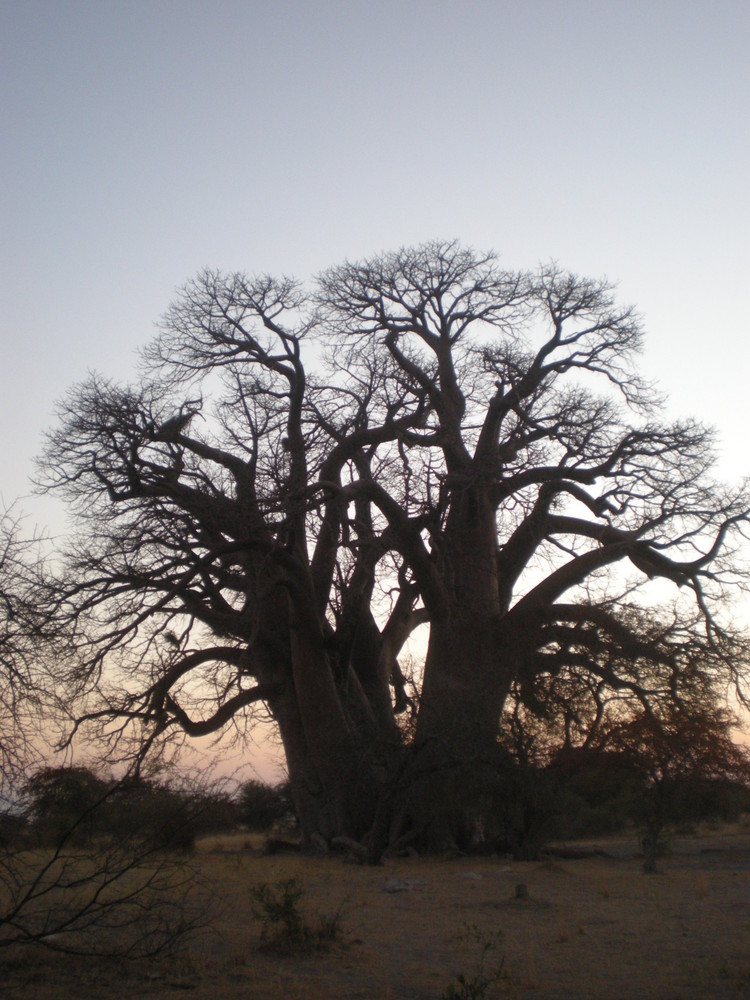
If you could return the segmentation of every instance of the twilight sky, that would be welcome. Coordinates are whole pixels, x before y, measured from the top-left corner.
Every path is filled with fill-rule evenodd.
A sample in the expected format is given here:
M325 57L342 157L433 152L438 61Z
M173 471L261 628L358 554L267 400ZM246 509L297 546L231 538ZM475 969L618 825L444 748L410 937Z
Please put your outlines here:
M91 368L126 380L134 374L136 349L149 339L174 290L203 266L309 275L330 264L435 238L457 237L481 250L495 248L510 269L555 259L572 271L619 280L622 299L641 308L649 336L643 367L670 394L673 413L693 414L718 427L723 443L722 473L732 477L749 470L748 419L750 212L750 6L747 0L398 0L274 0L89 0L0 0L1 247L0 493L6 504L28 491L27 477L58 398ZM34 519L50 519L50 509L24 501Z

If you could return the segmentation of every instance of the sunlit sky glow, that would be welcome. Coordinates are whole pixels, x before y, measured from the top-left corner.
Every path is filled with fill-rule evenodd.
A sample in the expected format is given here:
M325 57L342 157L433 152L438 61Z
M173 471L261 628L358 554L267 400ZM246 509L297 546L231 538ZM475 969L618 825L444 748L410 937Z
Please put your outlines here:
M622 300L639 306L649 334L642 367L671 396L671 413L697 416L720 431L722 475L733 478L750 471L747 437L750 324L746 304L750 258L750 4L743 0L545 0L428 0L309 2L0 0L2 309L0 493L6 505L28 492L33 458L65 390L92 369L126 380L135 376L136 355L178 287L203 266L292 274L305 279L330 264L431 239L457 237L481 250L495 248L510 269L552 260L581 274L618 280ZM29 498L22 503L32 518L60 530L54 509Z

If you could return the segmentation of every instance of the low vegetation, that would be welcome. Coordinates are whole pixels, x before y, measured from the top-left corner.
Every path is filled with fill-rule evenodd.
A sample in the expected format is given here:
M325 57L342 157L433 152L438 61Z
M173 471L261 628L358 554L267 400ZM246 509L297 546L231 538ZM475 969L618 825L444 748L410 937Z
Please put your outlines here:
M726 1000L747 996L747 886L750 875L750 823L674 835L671 854L661 861L662 874L652 879L641 875L642 861L636 836L604 838L585 844L587 856L567 860L551 855L540 861L515 861L505 856L389 859L379 868L355 864L340 856L263 855L260 837L238 834L199 839L191 862L201 874L198 901L215 909L213 922L177 943L174 954L130 961L57 955L36 945L17 945L0 953L4 1000L67 1000L84 995L90 1000L169 1000L184 991L197 1000L254 998L296 1000L438 1000L447 996L519 997L523 1000L625 1000L645 997ZM336 913L344 896L349 900L339 919L339 934L324 947L267 947L280 924L271 920L266 935L252 891L264 883L283 908L284 885L305 889L293 904L307 924L316 928L317 914Z
M305 910L304 900L307 892L305 885L298 877L291 877L272 884L263 882L251 887L252 913L261 926L261 941L267 950L286 952L323 948L340 937L343 902L333 914L325 916L318 914L316 919L310 918Z
M66 954L153 955L170 950L210 919L211 910L198 901L199 870L189 860L198 837L234 830L242 817L257 827L268 827L270 803L284 804L283 793L267 787L257 824L253 822L252 800L243 786L235 798L220 790L146 779L116 781L91 769L80 767L41 767L23 784L22 793L0 816L0 949L33 942ZM257 797L256 782L249 787Z
M478 948L475 971L471 973L463 972L458 973L453 981L446 987L441 1000L484 1000L504 979L507 992L513 989L512 981L506 972L504 956L496 956L502 941L502 931L497 931L490 935L485 934L474 924L469 924L459 936L460 940L475 942ZM489 962L493 958L497 958L494 963Z

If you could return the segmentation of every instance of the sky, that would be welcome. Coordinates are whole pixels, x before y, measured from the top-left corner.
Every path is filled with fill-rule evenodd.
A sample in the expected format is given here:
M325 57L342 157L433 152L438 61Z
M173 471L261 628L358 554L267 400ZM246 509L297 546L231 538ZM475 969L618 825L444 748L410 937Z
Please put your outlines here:
M461 0L309 2L1 0L0 7L1 164L0 215L0 417L0 494L6 504L26 493L43 432L67 388L93 370L125 380L134 378L138 348L148 341L177 288L204 266L310 277L328 265L432 239L457 238L481 250L493 248L510 269L555 260L568 269L618 282L621 300L638 305L648 332L643 367L669 395L674 413L696 416L720 430L723 474L733 477L750 470L746 440L748 345L747 277L750 254L750 7L746 0L629 0Z
M0 495L6 505L28 493L35 456L64 391L92 370L127 381L135 376L137 355L178 288L204 266L310 277L329 265L433 239L457 238L479 250L494 249L511 270L554 260L572 271L619 282L619 297L641 310L648 336L642 367L671 396L670 413L699 417L720 432L721 474L732 479L750 471L748 422L750 203L750 4L745 0L345 0L179 0L0 0L0 345ZM29 498L20 504L35 519L58 528L53 509Z

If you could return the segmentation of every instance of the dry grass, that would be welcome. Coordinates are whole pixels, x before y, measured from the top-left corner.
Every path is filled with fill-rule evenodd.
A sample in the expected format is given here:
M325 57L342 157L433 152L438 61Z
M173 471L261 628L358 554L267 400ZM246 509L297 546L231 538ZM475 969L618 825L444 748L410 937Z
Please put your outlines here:
M612 856L538 863L512 863L502 859L400 860L370 869L337 858L257 857L248 837L214 839L200 843L197 860L207 881L206 905L217 907L215 924L179 954L156 962L84 961L21 948L0 956L0 994L4 1000L67 1000L71 998L171 998L183 991L200 1000L248 998L438 1000L458 973L475 974L479 953L476 937L461 932L473 925L487 941L500 933L504 974L486 995L542 998L656 998L711 998L750 997L750 830L738 828L679 840L657 876L644 876L632 841L612 841L604 846ZM311 922L336 912L343 902L342 938L322 948L281 955L261 949L261 927L252 915L251 888L262 882L272 884L295 878L306 888L302 909ZM394 893L383 890L397 880L410 886ZM528 897L516 897L516 885L527 885Z

